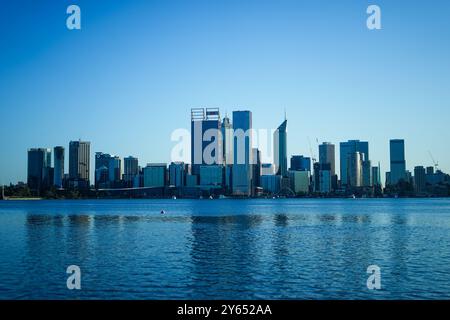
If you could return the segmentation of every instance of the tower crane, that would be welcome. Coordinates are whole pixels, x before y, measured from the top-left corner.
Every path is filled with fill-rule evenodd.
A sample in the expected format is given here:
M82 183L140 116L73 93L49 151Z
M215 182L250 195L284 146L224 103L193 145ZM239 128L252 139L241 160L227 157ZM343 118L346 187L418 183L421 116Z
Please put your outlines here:
M312 145L311 147L311 142L309 137L307 137L309 145L310 153L312 162L314 163L316 162L316 158L313 152Z
M438 169L438 165L439 166L438 162L436 161L435 160L431 152L432 151L428 151L430 157L432 161L433 165L435 169L435 173Z

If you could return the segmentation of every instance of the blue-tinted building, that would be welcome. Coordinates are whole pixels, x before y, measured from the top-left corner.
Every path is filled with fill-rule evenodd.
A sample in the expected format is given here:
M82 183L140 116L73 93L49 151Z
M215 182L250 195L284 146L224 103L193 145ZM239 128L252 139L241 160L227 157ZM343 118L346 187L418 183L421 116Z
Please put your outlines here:
M64 171L65 151L64 147L60 146L56 146L55 148L54 146L54 165L53 176L54 174L53 181L53 185L58 188L61 188L63 185Z
M401 180L406 180L406 171L405 148L404 139L391 139L390 142L390 184L395 185Z
M340 143L340 172L341 184L346 187L349 183L349 172L347 167L348 165L350 155L355 154L353 153L359 152L362 156L362 161L369 160L369 147L368 142L357 140L348 140L350 141ZM357 184L362 184L361 182Z
M144 169L143 167L144 183L144 187L163 187L166 185L167 169L167 165L164 163L155 163L153 164L148 164Z
M252 125L252 113L249 111L233 111L233 126L234 130L233 143L233 160L234 158L232 169L232 194L239 196L251 196L252 192L252 131L251 133Z
M169 166L169 185L172 186L177 187L181 187L185 186L186 182L186 175L188 172L188 166L183 162L172 162Z
M199 175L201 165L223 164L223 157L221 123L219 109L217 108L193 108L191 111L191 156L192 174Z
M279 175L262 175L261 178L261 186L264 192L270 194L275 194L279 193L281 189L281 185L282 177Z
M311 158L302 156L303 155L293 155L290 160L290 169L296 171L307 171L311 172Z
M124 159L124 169L123 180L126 187L132 187L137 184L135 184L135 180L138 179L139 175L139 171L138 158L130 156L125 158Z
M100 152L97 152L95 156L95 187L103 189L104 188L111 188L120 187L121 175L121 162L120 157Z
M203 186L223 186L223 178L224 174L223 169L224 167L221 165L206 165L200 167L200 185Z
M225 164L232 164L233 158L233 132L232 125L230 120L227 116L223 119L221 127L222 134L223 160Z
M28 150L27 182L29 188L34 191L40 191L44 189L49 187L53 181L49 179L52 177L50 172L51 166L51 150L46 148L32 148Z
M275 174L280 175L283 177L288 177L287 158L287 120L284 120L283 122L277 129L274 133L274 163L276 167L277 173Z

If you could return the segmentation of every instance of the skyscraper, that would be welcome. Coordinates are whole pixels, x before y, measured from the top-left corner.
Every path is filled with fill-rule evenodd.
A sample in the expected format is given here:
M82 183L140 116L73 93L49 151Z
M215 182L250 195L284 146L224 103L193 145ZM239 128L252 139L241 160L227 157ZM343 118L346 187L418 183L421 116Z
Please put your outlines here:
M118 187L121 179L121 162L120 157L100 152L95 153L95 184L96 188L111 188Z
M405 150L404 139L391 139L390 142L390 184L393 185L397 184L401 180L406 180L406 171Z
M233 152L232 181L232 192L234 195L245 196L250 196L252 191L252 175L251 164L253 163L252 158L252 113L249 111L233 111L233 126L234 130L233 139Z
M183 162L172 162L169 166L169 185L171 186L178 187L182 187L185 185L186 175L188 174L188 170L187 165Z
M253 174L252 172L253 184L253 189L258 188L256 187L261 187L261 181L260 181L262 165L261 160L261 153L259 149L257 148L252 148L252 152L253 162L252 166Z
M354 152L349 154L347 159L348 181L347 185L351 187L361 187L363 182L362 179L362 165L364 158L364 154L359 152Z
M287 120L284 120L274 133L274 163L276 167L277 172L275 174L280 175L283 177L288 177L287 164Z
M125 158L124 159L124 180L125 184L127 187L131 187L134 185L134 181L139 174L139 171L138 158L130 156Z
M348 140L350 141L340 143L340 166L341 184L344 186L348 185L348 173L347 166L349 159L349 155L358 152L364 155L363 160L370 160L369 155L369 149L368 142L361 141L357 140Z
M40 191L45 188L49 187L51 182L50 179L51 157L51 150L46 148L32 148L28 150L28 160L27 179L27 183L30 189L34 191Z
M56 146L55 148L54 146L54 179L53 183L55 187L60 188L63 186L64 168L64 155L65 151L64 147L60 146Z
M290 169L296 171L307 171L311 172L311 158L302 156L303 155L292 155L290 161Z
M425 191L426 189L426 172L424 167L422 166L416 166L414 169L414 187L416 192L420 193Z
M90 175L90 142L80 141L70 141L69 146L69 178L72 182L72 185L78 187L89 187Z
M375 186L381 186L381 175L380 164L377 165L379 166L373 167L372 168L372 175L371 173L372 179L372 185Z
M144 187L163 187L166 185L167 169L167 165L164 163L151 163L153 164L148 164L144 169L143 167L144 183Z
M319 163L322 164L329 163L330 165L331 176L335 175L335 145L329 142L323 142L319 147Z
M366 187L370 187L373 186L372 177L372 170L371 161L369 160L364 160L362 163L362 186Z
M191 156L192 174L199 175L201 165L223 164L222 134L221 129L220 113L218 108L193 108L191 111Z
M231 164L233 160L233 132L232 125L229 118L226 115L223 119L221 127L222 135L223 157L224 163L227 164Z

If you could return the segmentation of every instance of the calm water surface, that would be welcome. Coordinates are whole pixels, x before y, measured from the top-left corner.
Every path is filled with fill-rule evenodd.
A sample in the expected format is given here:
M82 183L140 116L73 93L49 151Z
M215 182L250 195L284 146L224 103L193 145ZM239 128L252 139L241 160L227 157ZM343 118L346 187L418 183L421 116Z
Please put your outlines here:
M450 299L450 199L344 199L340 200L284 199L280 200L136 200L60 201L0 201L0 299L412 299ZM382 275L382 289L378 291L367 290L367 267L373 264L380 266ZM80 266L82 274L81 290L68 290L66 268L73 264Z

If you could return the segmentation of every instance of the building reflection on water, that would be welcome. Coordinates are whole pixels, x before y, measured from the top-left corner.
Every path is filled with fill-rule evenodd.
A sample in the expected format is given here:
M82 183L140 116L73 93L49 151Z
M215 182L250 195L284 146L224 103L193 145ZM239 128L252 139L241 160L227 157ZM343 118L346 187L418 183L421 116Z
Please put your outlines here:
M150 299L167 298L190 299L326 298L401 298L419 296L447 297L449 290L447 276L450 272L450 240L448 233L450 212L424 215L412 205L367 203L348 202L306 202L304 206L281 201L270 206L260 202L223 202L220 212L211 212L211 202L185 202L176 200L177 208L158 203L152 207L142 206L140 211L117 209L113 204L85 209L81 202L78 209L66 208L58 213L30 206L15 217L3 218L3 230L15 230L14 236L0 235L7 247L1 251L5 257L11 255L11 263L6 259L0 261L0 281L11 289L0 291L0 296L19 298L135 298ZM83 274L81 292L68 292L66 286L66 267L72 264L80 266ZM367 267L373 264L381 266L383 291L371 292L366 288ZM161 207L168 209L166 214L160 214Z

